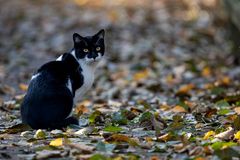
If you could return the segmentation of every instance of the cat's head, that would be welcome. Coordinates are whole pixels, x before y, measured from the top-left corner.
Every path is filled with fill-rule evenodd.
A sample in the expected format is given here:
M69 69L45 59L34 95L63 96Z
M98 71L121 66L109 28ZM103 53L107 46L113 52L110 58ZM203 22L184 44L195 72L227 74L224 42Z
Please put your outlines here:
M73 34L74 48L76 58L79 60L89 64L96 62L97 62L103 57L105 49L104 40L104 36L105 32L103 29L99 31L99 32L92 36L88 36L84 37L76 33Z

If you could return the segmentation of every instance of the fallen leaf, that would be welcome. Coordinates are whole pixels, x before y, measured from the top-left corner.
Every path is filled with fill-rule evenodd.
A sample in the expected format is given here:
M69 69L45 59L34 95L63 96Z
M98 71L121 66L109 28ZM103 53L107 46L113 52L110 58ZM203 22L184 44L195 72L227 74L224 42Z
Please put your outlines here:
M31 130L31 127L29 125L23 124L18 124L13 126L9 128L8 128L5 130L1 132L0 133L1 134L6 133L10 134L14 134L20 132Z
M89 123L94 124L98 119L99 117L100 119L101 112L97 110L93 112L89 117Z
M119 132L123 130L121 127L113 126L108 126L103 129L103 130L107 132Z
M240 115L240 107L236 107L235 109L234 107L234 111L239 115Z
M133 77L134 80L137 81L145 79L149 76L149 70L147 69L140 71L134 74Z
M117 144L113 144L105 143L100 141L97 145L96 147L97 151L107 152L111 152L115 149L116 145Z
M129 137L125 135L119 134L114 134L112 135L105 140L108 142L126 142L133 146L138 146L138 143L133 139L132 139Z
M234 119L233 124L233 128L236 130L240 130L240 115L236 115L238 116Z
M205 134L203 138L205 140L206 140L215 135L217 134L213 131L209 131L206 133Z
M99 154L97 154L93 155L93 156L88 159L90 160L108 160L108 158L103 155Z
M230 105L227 101L223 100L218 101L216 103L217 107L222 108L220 109L225 108L230 106Z
M208 77L211 75L211 69L208 67L204 67L201 73L203 75L201 76Z
M94 132L95 128L93 127L86 127L84 128L83 128L75 132L74 134L79 135L83 135L92 134L90 133Z
M54 140L53 140L48 144L51 146L53 146L58 147L63 145L63 138L58 138Z
M36 152L36 159L45 159L54 158L61 157L61 151L57 151L53 150L54 151L50 150L44 150L42 151Z
M226 76L225 76L221 79L221 83L224 85L229 85L231 81L230 77Z
M220 141L214 143L210 146L215 150L218 150L227 148L232 146L236 146L238 144L234 142L218 142Z
M240 140L240 131L239 131L235 134L234 135L234 139L238 140L239 142Z
M75 108L75 112L79 118L83 113L85 113L89 112L88 108L84 105L81 103L77 103Z
M87 145L80 143L66 143L66 145L72 148L74 148L81 151L82 152L86 154L94 153L92 152L95 151L96 147Z
M166 142L170 140L172 138L172 134L168 133L165 134L157 138L159 140Z
M202 157L198 157L193 160L209 160L206 158Z
M124 111L117 111L119 112L114 112L112 115L112 122L116 124L122 125L126 125L128 122L128 120L123 112Z
M160 160L158 156L152 156L151 155L150 160Z
M186 94L187 93L195 87L195 85L193 84L189 84L181 86L177 92L177 94Z
M38 129L35 134L34 137L34 138L39 139L47 137L46 136L46 134L43 130L39 129Z
M191 148L191 150L189 152L190 157L191 156L196 155L194 156L201 155L202 155L204 151L204 148L201 146L197 146L193 148Z
M219 159L224 160L231 160L237 158L238 160L240 156L239 152L239 148L238 150L232 148L234 147L231 146L236 146L236 144L229 142L225 142L229 144L228 145L227 147L222 147L222 149L216 149L214 152L214 154L218 156Z
M184 107L178 105L176 106L172 109L170 110L177 113L182 113L180 112L185 113L187 112Z
M27 91L28 87L28 85L21 83L20 82L19 87L22 91Z

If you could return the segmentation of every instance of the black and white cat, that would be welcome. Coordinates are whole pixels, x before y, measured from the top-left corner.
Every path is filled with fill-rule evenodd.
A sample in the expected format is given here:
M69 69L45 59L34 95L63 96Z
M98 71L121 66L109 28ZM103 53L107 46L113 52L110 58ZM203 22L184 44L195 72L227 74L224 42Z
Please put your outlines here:
M32 76L27 93L24 98L23 102L21 106L21 114L23 123L30 125L33 129L60 129L72 124L78 125L78 120L70 115L72 110L74 101L75 93L76 91L76 96L81 96L90 89L93 83L94 79L94 72L96 68L98 63L103 56L105 51L104 38L104 30L100 30L98 33L92 36L83 37L76 33L73 34L74 47L70 53L66 53L62 55L55 61L48 62L38 69L37 73Z

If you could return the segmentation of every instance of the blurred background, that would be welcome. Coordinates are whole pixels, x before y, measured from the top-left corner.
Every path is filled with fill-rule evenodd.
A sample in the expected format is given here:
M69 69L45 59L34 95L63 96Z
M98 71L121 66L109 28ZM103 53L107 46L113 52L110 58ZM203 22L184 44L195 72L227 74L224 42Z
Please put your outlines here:
M200 85L200 82L212 82L226 75L234 80L240 75L238 64L239 60L239 49L238 32L239 22L236 16L240 9L235 8L240 4L238 0L227 2L216 0L118 0L111 1L107 0L23 0L12 0L8 1L0 0L0 93L1 99L9 99L18 94L25 93L30 78L35 70L48 61L56 59L59 55L70 50L73 46L72 35L75 31L83 36L92 35L102 28L106 29L106 53L105 59L99 69L94 91L88 93L100 98L119 98L123 101L141 96L141 99L159 97L161 92L171 90L173 86L177 86L181 84L192 82Z

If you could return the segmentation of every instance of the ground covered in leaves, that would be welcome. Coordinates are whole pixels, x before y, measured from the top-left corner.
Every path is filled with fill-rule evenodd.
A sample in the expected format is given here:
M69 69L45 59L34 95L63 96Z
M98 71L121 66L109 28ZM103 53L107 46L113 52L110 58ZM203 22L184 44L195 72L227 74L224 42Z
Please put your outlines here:
M213 159L238 159L240 152L240 67L232 65L229 53L232 44L227 37L228 33L226 17L219 6L219 2L214 0L182 0L138 1L116 0L112 1L98 0L72 0L68 1L58 0L46 1L13 0L0 2L0 94L0 159L90 159L95 160L150 159L154 160L163 159L194 159L198 160ZM79 117L80 126L70 126L64 130L32 130L27 126L21 124L19 107L32 74L40 65L71 49L72 45L72 33L77 32L83 35L92 34L102 28L106 28L106 56L97 72L97 76L93 89L77 103L73 113Z

